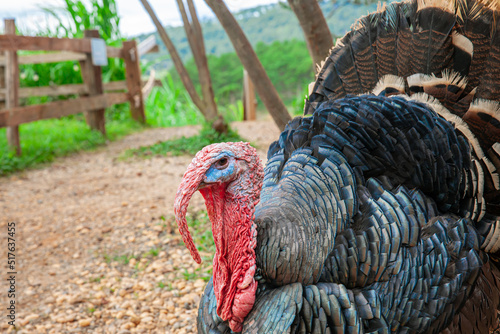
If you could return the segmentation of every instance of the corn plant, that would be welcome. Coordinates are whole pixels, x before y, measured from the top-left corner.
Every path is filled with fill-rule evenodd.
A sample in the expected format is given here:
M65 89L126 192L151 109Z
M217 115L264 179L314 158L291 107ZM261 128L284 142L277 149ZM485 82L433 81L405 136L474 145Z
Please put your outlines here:
M85 29L98 29L101 37L109 43L115 41L121 41L122 37L119 30L119 26L120 18L117 13L116 3L115 0L92 0L88 1L74 0L64 0L64 7L41 7L46 13L55 18L58 23L55 28L55 34L59 37L64 37L79 38L83 37ZM90 3L89 7L84 3Z
M55 37L78 38L84 37L84 31L90 29L97 29L100 35L108 45L117 47L121 46L123 40L119 28L120 18L117 13L116 0L92 0L88 1L76 0L64 0L62 7L40 7L48 16L53 18L58 22L51 30L45 29L34 34L44 33L46 36ZM20 87L33 87L53 85L74 84L83 82L78 62L73 61L54 64L29 64L20 66ZM125 80L125 70L124 61L119 58L108 58L108 65L102 68L103 82ZM37 104L68 98L66 95L56 97L31 97L21 102L25 104ZM122 106L114 106L108 110L107 117L114 119L122 119L127 108Z
M55 27L54 36L60 37L79 38L84 37L84 30L94 29L98 30L101 37L105 40L107 45L118 47L121 46L123 40L119 28L120 18L117 12L116 4L115 0L92 0L88 1L76 0L64 0L64 7L41 7L44 11L58 21ZM107 66L103 67L103 81L125 80L124 64L122 59L118 58L109 58ZM89 7L85 3L91 4Z

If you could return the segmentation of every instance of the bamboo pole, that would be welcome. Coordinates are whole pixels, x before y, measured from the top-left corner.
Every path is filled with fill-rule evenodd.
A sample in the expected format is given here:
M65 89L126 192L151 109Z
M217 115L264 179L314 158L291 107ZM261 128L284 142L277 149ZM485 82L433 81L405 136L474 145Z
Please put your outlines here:
M80 38L76 39L35 36L17 36L14 38L8 35L0 35L0 49L10 51L22 50L41 51L49 50L54 51L63 51L85 53L91 53L91 40L88 38ZM108 57L122 57L122 48L107 46L106 50Z
M302 28L310 55L313 61L313 68L317 74L322 62L326 59L334 45L332 36L326 20L319 5L318 1L304 0L288 0L289 5L295 14Z
M75 99L61 100L42 104L25 106L8 109L0 110L0 127L11 126L38 121L39 120L62 117L94 109L103 109L111 106L115 104L124 103L128 101L128 93L110 93L84 97L80 97Z

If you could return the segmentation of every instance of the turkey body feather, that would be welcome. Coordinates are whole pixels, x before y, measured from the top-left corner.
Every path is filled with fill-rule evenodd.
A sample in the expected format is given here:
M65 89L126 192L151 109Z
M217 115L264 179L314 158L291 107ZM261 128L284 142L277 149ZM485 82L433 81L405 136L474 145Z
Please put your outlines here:
M205 198L218 248L214 263L222 258L225 274L233 272L232 279L224 281L216 269L200 303L198 329L200 333L362 333L366 332L435 333L488 333L498 326L497 314L500 304L500 273L497 266L500 247L500 89L500 33L499 4L492 1L460 0L422 0L390 4L359 20L348 34L339 40L322 66L305 106L305 116L292 120L268 152L268 161L263 173L259 172L258 161L249 159L245 144L212 146L197 155L179 188L175 214L185 241L194 256L196 252L182 217L192 192L199 188ZM244 253L235 249L234 232L229 238L216 226L246 226ZM244 219L223 220L232 212L242 212ZM201 169L194 182L188 182L195 168ZM252 196L248 195L249 184L259 184ZM239 263L232 272L231 259Z
M423 104L398 97L360 96L323 103L312 117L293 122L269 154L260 200L255 213L258 234L256 252L257 265L263 274L264 290L272 288L274 299L262 292L258 292L256 305L243 326L243 332L251 332L265 323L289 323L289 332L324 332L336 330L342 332L370 332L380 330L398 332L438 333L446 329L473 292L487 258L480 248L483 237L477 232L471 219L461 217L474 215L476 186L471 180L477 178L470 162L472 153L465 137L454 130L453 126ZM495 315L498 306L498 280L490 277L488 283L497 293L487 299L482 295L481 303L487 303ZM319 297L308 301L301 285L314 287ZM337 309L338 314L331 313L332 305L341 305L339 298L349 300L349 307ZM275 311L290 302L298 312ZM211 307L202 303L201 317ZM339 292L335 295L327 293L332 286ZM219 317L212 325L224 326ZM273 309L274 318L263 310ZM198 323L207 326L207 319L200 319ZM282 322L285 314L289 315L289 322ZM497 318L490 316L489 321L492 325ZM310 307L317 312L301 311ZM273 306L257 306L274 302ZM283 290L275 289L280 286L289 288ZM480 322L487 330L490 325ZM297 147L285 146L293 142ZM294 139L297 134L303 142Z

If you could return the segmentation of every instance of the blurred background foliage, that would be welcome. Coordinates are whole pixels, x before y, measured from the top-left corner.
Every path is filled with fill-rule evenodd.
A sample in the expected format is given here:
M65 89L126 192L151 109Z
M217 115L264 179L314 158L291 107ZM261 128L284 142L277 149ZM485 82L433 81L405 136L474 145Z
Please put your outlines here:
M307 85L314 80L313 66L297 19L284 2L261 6L240 11L234 15L247 35L275 87L292 114L296 115L301 113L307 92ZM20 130L23 155L18 157L8 149L4 127L0 131L0 175L50 161L59 156L83 149L91 149L132 132L142 130L143 126L131 120L128 103L107 108L106 115L107 138L88 128L82 114L20 125ZM168 127L202 123L203 118L189 97L171 63L169 55L159 37L154 31L161 52L145 55L141 61L142 72L146 75L154 68L163 86L154 87L145 102L147 126ZM63 7L42 7L48 17L54 18L58 23L50 29L40 27L38 31L20 31L24 35L82 38L86 29L97 29L107 45L119 47L124 39L120 32L120 18L116 12L117 0L64 0ZM208 19L201 22L216 99L220 111L227 121L242 120L243 69L226 34L216 19ZM20 87L32 87L82 83L79 62L70 61L50 64L20 65ZM321 0L320 4L334 36L343 35L358 17L376 9L371 0L360 1L346 0ZM183 27L167 27L168 32L179 52L196 87L200 90L195 62L192 58ZM104 82L126 79L122 59L108 58L108 65L102 68ZM71 98L71 96L31 97L21 101L22 105L44 103L59 99ZM146 34L135 37L140 42L152 34ZM259 103L259 114L265 113L263 106ZM32 54L35 52L20 52L20 54Z
M299 113L309 83L314 80L314 72L301 29L293 13L284 1L276 4L265 5L243 10L234 14L253 45L263 65L286 105L290 106L292 114ZM58 37L82 38L86 29L96 29L109 46L120 46L124 39L120 32L120 18L116 12L117 0L63 0L64 7L42 7L49 17L55 18L58 23L49 30L22 32L26 35L40 35ZM218 105L229 118L241 113L241 107L243 69L224 31L216 19L202 20L203 32L214 89ZM176 126L195 123L198 115L185 115L186 120L173 118L174 111L186 105L184 109L190 112L193 106L185 92L178 75L173 69L168 53L155 31L160 52L145 55L142 60L142 70L145 75L154 68L159 79L168 85L161 87L156 87L147 101L147 109L155 108L153 118L148 124L159 126ZM31 87L83 83L78 62L63 62L52 64L20 65L21 87ZM345 33L356 18L377 8L372 0L355 1L351 0L321 0L320 4L324 12L334 36L339 36ZM183 27L166 27L169 34L185 62L188 72L200 92L196 66L190 51ZM103 82L125 80L124 60L109 57L107 66L103 67ZM122 120L127 118L128 108L124 106L119 106L108 111L108 118ZM63 99L68 97L32 97L21 102L25 104L45 103L55 99ZM158 110L166 110L165 118L159 117ZM136 36L139 42L152 34Z
M304 41L304 36L298 21L293 12L288 6L285 0L281 0L279 3L259 6L239 11L233 14L254 48L260 42L267 44L271 44L276 41L284 41L293 40ZM343 35L358 18L376 10L378 1L376 0L320 0L319 2L334 39ZM226 53L233 53L234 49L222 26L216 19L206 19L201 21L205 46L208 54L219 56ZM172 27L167 26L166 30L179 52L182 59L187 62L191 57L189 44L182 26ZM164 70L170 68L172 64L168 53L157 32L153 32L160 47L160 54L145 55L145 59L155 61L155 70ZM152 34L141 34L136 37L141 41ZM281 52L276 52L276 58L282 56ZM356 5L356 1L362 2Z
M299 96L302 98L303 87L315 79L311 60L305 41L291 40L286 41L275 41L271 44L267 44L260 42L256 44L255 50L259 58L270 78L284 102L288 105ZM213 55L208 55L208 59L209 67L212 78L213 87L218 104L222 106L232 104L242 99L243 87L243 67L235 53L227 53L219 56ZM186 68L198 91L201 91L199 84L196 65L192 57L186 64ZM181 81L176 71L169 71L174 81L179 82Z

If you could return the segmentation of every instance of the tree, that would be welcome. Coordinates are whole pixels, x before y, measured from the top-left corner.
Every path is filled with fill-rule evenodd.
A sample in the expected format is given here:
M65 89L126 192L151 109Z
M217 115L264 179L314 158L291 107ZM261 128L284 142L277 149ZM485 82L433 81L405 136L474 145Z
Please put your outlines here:
M319 67L314 65L321 65L321 62L325 60L333 46L333 39L329 28L318 2L315 0L288 0L289 5L298 19L304 33L309 52L313 61L315 72Z

